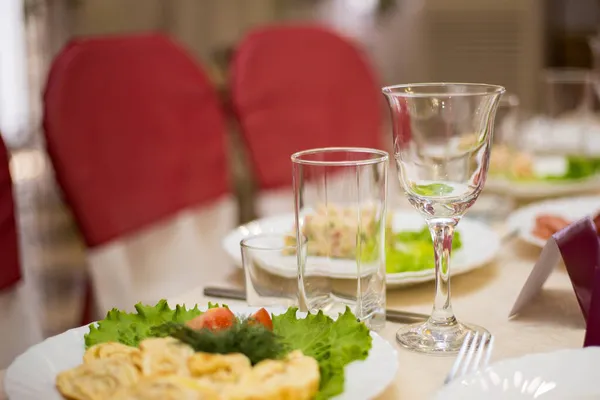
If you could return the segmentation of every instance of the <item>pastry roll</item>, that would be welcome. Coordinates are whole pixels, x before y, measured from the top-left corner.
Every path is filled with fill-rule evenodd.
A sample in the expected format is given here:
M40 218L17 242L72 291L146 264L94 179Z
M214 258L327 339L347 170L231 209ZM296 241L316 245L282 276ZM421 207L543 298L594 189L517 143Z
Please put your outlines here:
M58 374L56 382L56 386L59 392L66 398L72 400L104 400L110 398L119 388L132 386L140 380L140 374L137 368L130 362L117 358L113 359L93 360L72 369L64 371Z

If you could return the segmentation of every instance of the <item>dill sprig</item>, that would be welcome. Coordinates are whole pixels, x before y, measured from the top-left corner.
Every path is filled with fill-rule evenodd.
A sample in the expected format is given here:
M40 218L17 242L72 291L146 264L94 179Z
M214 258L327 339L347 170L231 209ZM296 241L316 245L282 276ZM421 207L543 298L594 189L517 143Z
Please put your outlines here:
M192 347L195 351L220 354L241 353L247 356L253 365L265 359L277 359L286 353L284 343L279 336L259 324L254 324L247 320L243 320L224 330L214 331L208 329L194 330L183 324L168 322L153 328L151 334L157 337L171 336Z

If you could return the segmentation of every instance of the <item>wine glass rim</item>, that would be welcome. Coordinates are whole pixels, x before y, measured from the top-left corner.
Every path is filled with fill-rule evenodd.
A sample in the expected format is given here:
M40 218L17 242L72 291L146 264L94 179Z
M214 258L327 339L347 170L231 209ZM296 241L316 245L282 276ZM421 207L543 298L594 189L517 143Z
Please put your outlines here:
M389 154L385 151L372 148L354 147L328 147L324 148L318 148L305 150L294 153L291 157L292 162L296 164L319 166L353 166L372 165L384 162L389 160ZM365 156L364 159L350 160L329 161L306 159L305 156L326 153L339 153L341 152L362 153L370 155L370 157Z
M277 233L272 232L268 233L260 233L245 237L240 241L240 247L253 250L276 251L282 251L288 249L294 249L298 246L296 244L292 245L282 244L283 245L273 246L256 244L252 244L251 242L258 239L275 238L284 238L289 237L297 240L296 235L291 233ZM305 235L301 235L302 245L306 244L308 239Z
M498 95L503 94L506 90L503 86L491 84L477 83L445 82L435 82L431 83L416 83L402 84L387 86L382 88L382 92L387 95L396 95L399 97L413 98L436 97L467 97L491 95ZM422 91L418 90L414 92L407 92L406 89L412 89L439 88L439 91ZM451 87L459 87L468 88L467 92L443 90Z

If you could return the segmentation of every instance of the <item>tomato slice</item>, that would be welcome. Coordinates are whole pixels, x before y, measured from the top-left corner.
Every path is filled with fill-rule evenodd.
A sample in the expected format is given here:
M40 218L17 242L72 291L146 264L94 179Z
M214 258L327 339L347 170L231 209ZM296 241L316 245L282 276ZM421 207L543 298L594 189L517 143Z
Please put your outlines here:
M236 318L232 311L225 307L211 308L201 315L187 322L187 326L195 330L208 329L216 331L228 329L236 323Z
M269 330L273 330L273 325L271 317L269 313L266 309L262 308L259 310L250 317L250 320L253 321L262 325Z

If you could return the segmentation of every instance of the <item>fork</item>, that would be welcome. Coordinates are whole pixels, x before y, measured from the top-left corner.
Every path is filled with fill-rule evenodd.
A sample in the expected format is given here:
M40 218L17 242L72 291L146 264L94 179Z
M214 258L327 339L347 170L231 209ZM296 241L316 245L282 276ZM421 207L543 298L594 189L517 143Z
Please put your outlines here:
M443 384L447 384L451 381L457 378L476 371L488 365L493 348L494 342L494 336L486 332L481 335L478 331L474 334L468 332L466 336L452 368L446 378Z

